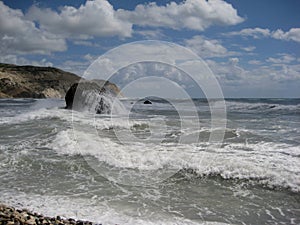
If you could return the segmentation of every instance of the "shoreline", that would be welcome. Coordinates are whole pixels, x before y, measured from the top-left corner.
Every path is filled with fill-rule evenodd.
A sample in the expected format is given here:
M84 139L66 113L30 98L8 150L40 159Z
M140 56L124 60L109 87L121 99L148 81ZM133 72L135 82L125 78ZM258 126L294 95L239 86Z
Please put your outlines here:
M78 220L71 218L63 218L59 216L53 217L44 216L41 214L34 212L32 212L26 209L18 209L7 205L2 203L0 203L0 224L7 225L17 225L17 224L21 225L25 224L30 225L39 225L43 224L48 225L102 225L101 224L95 223L88 221Z

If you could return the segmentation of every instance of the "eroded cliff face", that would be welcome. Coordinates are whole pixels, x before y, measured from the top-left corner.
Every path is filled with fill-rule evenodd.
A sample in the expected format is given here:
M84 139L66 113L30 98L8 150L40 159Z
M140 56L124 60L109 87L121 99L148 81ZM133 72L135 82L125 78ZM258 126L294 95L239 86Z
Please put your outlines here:
M66 72L57 68L49 67L23 66L19 66L10 64L0 64L0 98L64 98L67 91L71 85L77 82L82 78L72 73Z

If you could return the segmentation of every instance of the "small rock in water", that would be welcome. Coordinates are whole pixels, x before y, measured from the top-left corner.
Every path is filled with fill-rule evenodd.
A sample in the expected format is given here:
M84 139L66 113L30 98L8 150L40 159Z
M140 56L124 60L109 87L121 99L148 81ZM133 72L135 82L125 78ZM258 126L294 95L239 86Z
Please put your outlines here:
M143 102L145 103L143 104L151 104L153 103L149 100L147 100Z

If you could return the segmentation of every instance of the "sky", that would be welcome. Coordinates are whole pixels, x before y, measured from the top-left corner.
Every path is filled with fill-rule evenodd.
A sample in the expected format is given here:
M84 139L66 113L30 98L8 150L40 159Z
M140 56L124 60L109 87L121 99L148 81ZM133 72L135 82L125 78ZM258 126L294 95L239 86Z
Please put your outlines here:
M275 98L300 97L300 0L253 0L249 1L243 0L200 0L170 1L164 0L155 2L138 0L123 1L119 0L53 0L49 1L33 0L20 1L16 0L2 0L0 4L0 62L22 65L51 66L82 75L92 62L104 53L121 45L136 41L155 40L171 42L190 49L202 59L210 69L218 81L225 97L233 97L237 98L248 97L256 98L270 97ZM164 66L162 77L176 77L173 81L184 87L192 97L201 97L202 93L196 88L194 82L176 69ZM131 76L131 81L138 78L143 74L155 74L159 65L131 65L118 73L118 77L126 79Z

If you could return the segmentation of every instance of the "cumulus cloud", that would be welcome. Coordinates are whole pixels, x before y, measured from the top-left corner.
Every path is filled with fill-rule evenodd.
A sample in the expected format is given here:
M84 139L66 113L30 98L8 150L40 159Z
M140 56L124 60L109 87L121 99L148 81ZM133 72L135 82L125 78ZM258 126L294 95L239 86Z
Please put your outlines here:
M281 56L276 58L272 57L269 57L266 61L271 63L278 64L287 64L292 62L296 60L297 59L293 56L289 54L281 54Z
M257 48L254 46L250 46L246 47L241 47L241 49L247 52L251 52L255 50Z
M272 37L276 39L287 40L287 41L291 40L296 42L300 42L300 28L291 28L289 31L285 32L280 29L279 29L272 33Z
M35 53L46 54L53 51L63 51L67 49L65 40L55 35L40 29L35 26L34 22L27 20L21 10L16 10L10 8L0 1L0 49L2 54L23 53Z
M172 2L164 6L159 6L154 2L142 5L137 5L134 10L126 10L122 9L114 10L113 6L106 0L89 0L78 8L70 6L65 6L61 8L59 12L54 11L50 9L43 9L33 5L27 14L27 17L38 22L42 28L56 34L64 35L66 37L87 39L93 36L99 37L108 36L130 37L132 33L132 25L155 27L161 27L175 29L189 29L202 31L212 25L234 25L243 21L231 4L221 0L187 0L179 4Z
M30 60L26 59L26 58L11 54L7 54L9 55L0 55L0 62L4 63L20 65L30 65L37 66L52 67L53 65L53 63L49 61L45 58L44 58L40 60Z
M156 30L136 30L135 33L149 39L157 39L163 37L164 37L164 35L162 31L160 30L154 29Z
M213 72L216 75L223 85L238 85L245 82L246 81L246 77L247 71L239 65L239 58L233 57L235 58L229 58L228 61L224 62L218 62L211 60L206 60L206 61L210 68Z
M237 54L233 52L229 52L220 42L220 41L213 39L208 39L202 36L198 35L190 39L186 40L185 41L186 48L187 47L191 49L201 57L205 58L218 57L224 57Z
M158 27L165 27L173 29L188 29L202 31L212 25L235 25L245 20L238 15L236 9L233 8L231 4L221 0L212 0L208 1L204 0L186 0L179 4L172 2L164 6L159 6L154 2L144 5L137 5L133 11L119 9L118 12L119 17L134 24L141 26Z
M1 41L0 46L1 53L8 54L32 53L45 54L57 51L65 51L67 48L66 40L72 40L74 44L88 46L90 47L95 46L88 40L97 37L108 37L117 36L121 38L131 37L133 33L151 38L163 36L161 31L156 31L150 30L154 27L159 27L178 30L187 29L202 31L208 27L215 25L234 25L243 21L231 4L221 0L187 0L180 3L171 2L163 6L159 6L155 3L149 3L142 5L138 5L132 10L116 9L106 0L88 0L78 7L68 6L64 6L56 10L48 8L42 8L37 5L33 5L24 16L23 11L10 8L0 1L0 37ZM134 24L139 26L137 30L133 31ZM224 51L220 45L219 48L213 51ZM144 27L152 27L146 31Z
M256 68L252 71L251 72L257 76L260 76L260 80L271 81L279 83L284 82L299 82L300 76L300 65L296 64L297 65L281 64L276 64L272 65L266 66L261 66Z
M237 58L233 58L223 62L219 62L209 59L205 60L217 78L226 97L272 97L276 96L281 97L295 97L299 96L300 64L267 64L257 60L248 61L249 64L254 64L254 67L245 67Z
M73 44L78 45L92 47L100 47L100 45L96 43L90 42L92 41L82 40L75 40L74 39Z
M87 60L84 60L81 59L77 60L67 60L62 62L62 64L58 65L58 67L66 71L76 74L80 76L83 76L84 72L88 67L90 64L91 63Z
M50 9L41 9L36 6L32 6L27 14L27 17L33 20L38 21L41 27L46 30L53 33L63 35L67 37L84 39L93 36L100 37L111 36L130 37L132 30L132 24L124 20L118 18L117 14L112 5L106 0L89 0L78 8L70 6L65 6L60 9L60 12L56 12Z
M230 32L224 35L229 36L235 36L252 37L256 39L258 39L268 37L281 40L290 41L300 42L300 28L291 28L289 31L285 32L280 29L278 29L274 31L270 31L269 29L257 28L247 28L240 31L238 31Z
M263 63L261 61L257 60L250 60L249 59L248 64L253 65L260 65Z
M296 60L285 53L284 55L275 60L275 58L266 60L267 62L271 62L273 64L267 64L257 60L252 60L248 61L248 63L256 66L252 68L247 68L241 65L239 58L231 58L227 61L223 62L217 62L210 59L206 61L210 68L216 76L220 82L220 83L225 89L238 87L240 91L242 87L259 87L263 86L270 87L273 85L280 85L284 82L298 82L300 78L300 65L296 64L287 64Z
M189 75L175 67L168 65L159 63L151 62L145 62L133 64L120 70L111 77L110 81L116 84L121 88L123 93L127 96L135 97L139 97L143 91L138 88L154 91L153 90L154 87L160 89L164 92L168 93L168 96L164 95L162 96L166 97L175 98L179 97L175 90L172 88L166 88L166 86L162 86L162 80L157 78L162 78L166 79L174 85L181 89L185 91L192 96L202 96L202 92L198 85ZM158 96L162 97L161 93L155 91ZM139 84L140 88L136 86L132 84Z
M266 37L270 36L270 31L269 29L257 28L247 28L245 29L240 30L242 31L238 31L230 32L225 35L230 36L242 36L246 37L249 36L257 39L259 38Z

